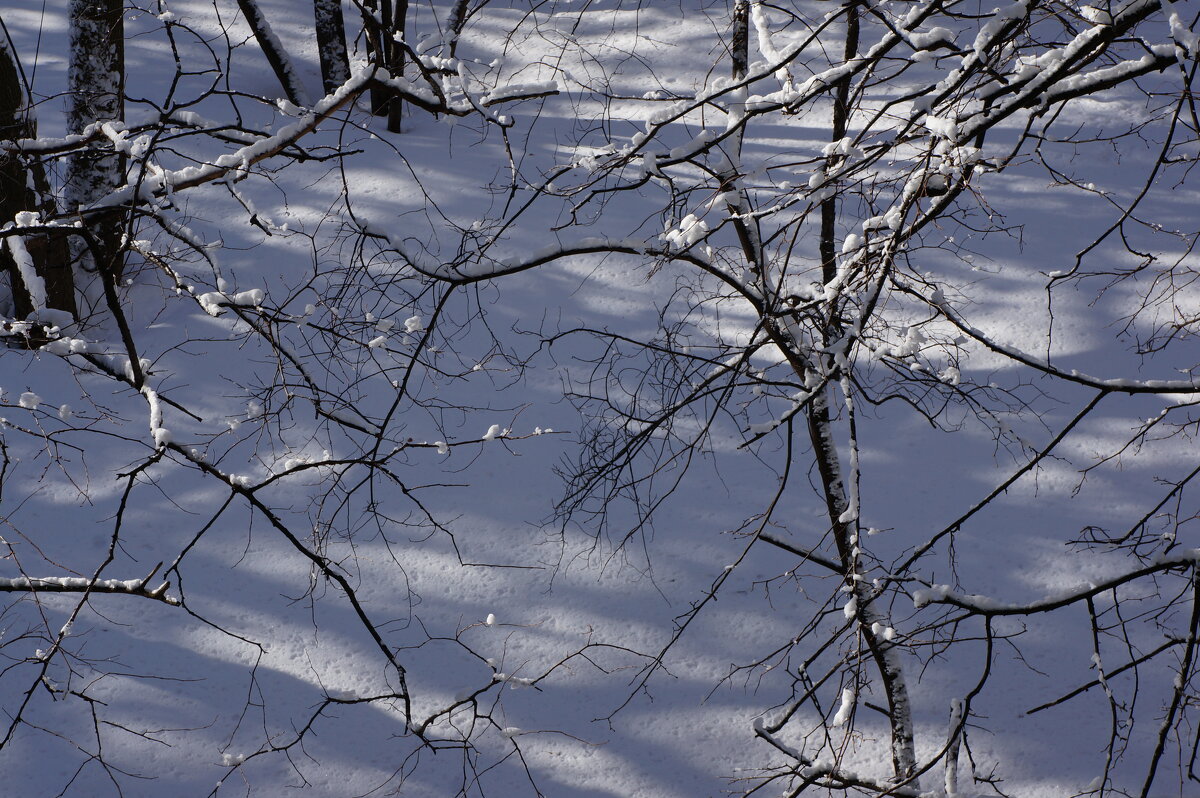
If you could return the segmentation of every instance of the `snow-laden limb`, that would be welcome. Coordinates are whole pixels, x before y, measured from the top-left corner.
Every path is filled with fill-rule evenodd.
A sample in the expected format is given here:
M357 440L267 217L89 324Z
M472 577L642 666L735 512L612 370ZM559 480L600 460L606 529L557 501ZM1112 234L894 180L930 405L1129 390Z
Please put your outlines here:
M261 306L265 298L264 290L256 288L234 293L228 293L220 291L208 292L195 296L196 300L207 314L214 317L220 317L226 308L253 308Z
M1171 37L1180 50L1179 57L1180 62L1185 63L1192 61L1200 57L1200 35L1189 27L1181 13L1170 0L1160 0L1163 13L1167 20Z
M180 605L180 599L166 594L170 586L170 581L164 581L152 588L149 583L158 567L149 576L139 579L122 580L114 579L93 579L85 577L24 577L0 578L0 592L35 593L44 592L98 594L122 594L152 599L174 606Z
M174 108L164 112L131 112L124 121L104 120L89 123L80 132L57 137L49 136L0 141L0 149L30 156L49 156L67 153L103 139L140 140L148 134L162 130L164 124L207 134L218 140L250 145L264 136L264 132L238 129L227 122L209 118L189 108Z
M945 758L944 777L944 787L947 798L956 798L960 795L958 787L958 773L959 753L961 746L963 725L966 719L964 715L964 703L962 699L954 698L951 702L949 721L948 750Z
M479 101L480 105L488 107L508 102L513 102L530 99L549 97L559 94L561 88L555 80L530 83L515 83L498 86L488 91Z
M846 725L849 721L855 709L857 700L856 691L851 685L842 690L839 706L829 725L834 728L840 727Z
M439 93L431 89L429 84L416 79L381 77L374 66L364 65L356 69L342 85L306 110L297 109L300 118L283 124L274 131L219 156L211 163L171 170L153 169L141 176L137 183L124 186L85 204L82 210L84 216L131 203L138 204L234 176L244 175L250 167L279 155L315 131L337 113L345 109L374 84L384 84L402 100L434 112L463 116L478 112L491 117L474 99L465 103L447 104ZM496 105L533 96L546 96L558 90L544 84L514 86L510 92L502 86L485 105ZM30 150L51 152L74 147L102 134L102 126L97 125L95 130L55 142L32 142L24 146ZM212 128L221 128L217 123L196 119L186 119L190 124Z
M23 285L28 292L32 305L35 314L46 309L46 288L44 279L35 267L22 235L18 233L5 238L4 242L7 246Z
M0 141L0 150L24 153L28 155L51 155L76 149L90 141L98 139L103 135L102 128L105 122L93 122L84 128L81 132L60 137L50 137L28 138ZM148 121L143 129L152 129L156 124Z
M149 424L151 436L156 449L161 449L172 440L171 432L163 425L163 417L162 406L157 392L147 387L143 387L142 392L146 400L149 412Z
M218 157L211 163L172 170L159 169L144 175L134 184L128 184L88 203L80 210L85 216L132 203L138 204L246 172L252 166L279 154L319 128L322 123L350 104L367 89L375 73L373 67L365 66L355 71L337 90L316 103L297 120L282 125L272 133Z
M1061 590L1036 600L1023 602L1006 602L982 595L961 593L946 585L935 585L911 591L914 608L920 609L930 605L945 605L957 607L978 615L988 617L1033 615L1054 611L1100 595L1154 574L1196 567L1200 560L1200 549L1193 549L1156 557L1148 564L1107 579Z

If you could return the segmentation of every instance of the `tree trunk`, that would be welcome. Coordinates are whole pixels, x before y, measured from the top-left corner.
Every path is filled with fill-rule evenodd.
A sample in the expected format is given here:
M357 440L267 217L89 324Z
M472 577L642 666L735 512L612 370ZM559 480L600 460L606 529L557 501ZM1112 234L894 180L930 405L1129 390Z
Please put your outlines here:
M404 72L406 50L393 38L389 36L390 56L388 67L389 74L394 77L402 77ZM393 34L403 40L406 32L406 24L409 0L395 0L391 27ZM393 95L389 102L387 130L395 134L401 132L402 110L403 104L399 97Z
M820 254L823 272L823 281L829 284L836 276L836 224L837 202L835 193L821 203L821 217ZM837 142L846 136L849 108L850 77L847 75L836 84L832 123L831 142ZM858 0L849 0L846 4L846 26L844 54L844 61L848 62L856 57L859 44L859 17Z
M273 31L255 0L238 0L238 5L283 89L287 100L297 106L306 107L310 105L306 92L285 50Z
M26 236L10 236L0 243L0 267L8 276L12 304L10 311L14 318L23 320L46 307L67 311L74 317L77 313L65 238L34 234ZM0 227L16 221L18 214L31 211L47 212L53 210L45 196L40 196L37 188L47 183L40 163L26 164L15 150L0 149ZM35 137L36 129L15 55L0 40L0 142Z
M740 80L748 74L749 8L749 0L735 0L733 15L733 26L731 42L732 77L736 80Z
M859 633L876 665L887 697L894 778L917 790L914 723L899 650L880 634L880 630L889 626L887 618L876 608L869 581L865 580L859 556L857 507L848 493L836 442L830 400L833 385L843 383L853 439L853 417L849 384L831 356L824 365L830 381L813 396L808 409L808 431L820 477L828 515L847 587L851 592L853 606L846 611L856 620ZM821 203L819 251L824 283L832 282L837 275L836 198L832 196ZM845 137L848 129L850 80L847 76L835 86L831 140L836 142ZM858 0L846 0L846 27L843 59L847 62L856 57L859 44L859 17ZM835 301L830 302L824 332L824 345L828 346L839 337L843 326ZM796 373L802 380L805 374L797 368Z
M363 0L364 26L369 49L376 63L388 77L398 77L403 75L405 59L405 50L393 37L404 38L409 0ZM402 103L390 88L377 84L371 88L371 110L374 115L388 118L387 128L389 132L400 132Z
M821 388L811 401L808 414L809 435L820 476L828 513L846 582L854 601L853 617L880 675L887 698L894 778L916 789L916 756L912 710L898 649L877 631L890 625L874 605L870 581L865 579L858 555L858 523L848 499L835 439L828 396L832 389L828 385Z
M349 63L345 38L345 24L340 0L314 0L315 31L322 72L323 88L327 95L332 93L349 78Z
M455 57L458 39L467 21L468 15L468 8L470 0L456 0L447 21L447 29L448 53L450 57Z
M380 0L363 0L362 7L364 32L369 54L376 66L387 69L390 37L385 33L386 21L390 19L391 0L383 0L384 6L381 13ZM389 92L387 88L374 83L370 90L370 105L372 114L378 116L386 116L388 112L388 102Z
M25 116L27 105L15 61L4 42L0 39L0 141L13 141L28 136L30 132ZM0 227L12 223L17 213L28 209L28 192L25 171L15 151L0 148ZM10 312L14 318L23 319L33 311L33 302L10 246L6 239L0 246L0 265L8 275L12 301Z
M124 78L123 3L119 0L70 0L70 35L69 92L67 123L68 133L81 134L91 125L124 121ZM113 150L102 136L69 158L63 196L66 212L73 213L105 196L125 183L125 157ZM124 217L117 209L110 214L90 217L88 227L95 245L87 248L77 239L72 240L73 258L85 269L106 269L111 275L119 276L123 266L122 238Z

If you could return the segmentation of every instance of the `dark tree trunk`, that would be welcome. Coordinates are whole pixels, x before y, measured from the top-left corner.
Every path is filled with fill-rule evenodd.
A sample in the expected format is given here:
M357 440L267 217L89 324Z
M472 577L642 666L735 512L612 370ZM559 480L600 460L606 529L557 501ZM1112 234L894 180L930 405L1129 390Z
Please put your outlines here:
M836 276L836 239L837 197L836 193L821 202L821 228L819 248L824 282L829 284ZM831 136L831 142L840 141L846 134L849 112L849 98L852 78L848 75L836 83ZM843 58L847 63L857 56L860 30L858 0L848 0L846 4L846 28Z
M15 61L3 42L0 40L0 141L13 141L28 136L31 131L25 117L25 95ZM30 204L25 170L16 153L6 149L0 149L0 226L9 224L19 212L28 210ZM0 265L8 275L12 300L12 316L22 320L32 312L33 306L30 296L7 241L0 242Z
M315 31L322 72L323 88L326 95L330 94L349 79L349 63L345 38L345 24L340 0L314 0Z
M450 57L454 57L459 37L468 19L468 9L470 0L456 0L448 19L447 26L448 30L449 52Z
M731 45L732 76L736 81L744 78L748 72L749 8L749 0L735 0L733 15L733 27Z
M403 40L406 32L406 24L409 0L394 0L394 5L392 23L393 34ZM402 77L404 73L406 50L400 43L389 37L391 48L391 56L389 60L389 73L394 77ZM389 102L387 130L398 134L401 130L402 112L403 104L399 97L393 96Z
M70 0L70 31L69 96L67 120L68 132L78 135L94 124L124 120L124 81L123 4L121 0ZM125 158L110 147L103 136L68 159L64 193L65 212L73 213L105 196L125 183ZM88 228L95 242L93 247L83 247L78 240L73 242L74 254L85 268L106 269L112 275L120 275L123 265L121 242L124 218L119 210L108 214L88 216Z
M405 49L393 38L397 36L404 39L409 0L364 0L364 26L369 49L376 62L388 77L399 77L403 75L405 60ZM374 115L388 118L387 128L389 132L400 132L402 104L391 89L382 85L374 85L371 90L371 110Z
M363 13L363 27L369 55L374 63L385 70L388 63L387 55L389 38L385 34L383 21L390 17L390 0L383 0L385 6L381 14L379 0L363 0L361 8ZM372 114L378 116L387 116L387 102L389 93L386 87L372 84L370 91L370 105Z
M13 317L23 320L43 305L77 315L66 238L35 235L7 237L0 245L0 269L8 275ZM13 222L19 214L30 211L49 212L54 210L47 191L40 191L47 183L40 163L25 163L15 150L0 148L0 226ZM23 85L16 57L0 41L0 142L36 136L36 125L29 113L28 95ZM20 257L25 269L16 261Z
M297 106L306 107L310 104L301 82L286 52L277 38L255 0L238 0L238 5L284 91L286 99Z

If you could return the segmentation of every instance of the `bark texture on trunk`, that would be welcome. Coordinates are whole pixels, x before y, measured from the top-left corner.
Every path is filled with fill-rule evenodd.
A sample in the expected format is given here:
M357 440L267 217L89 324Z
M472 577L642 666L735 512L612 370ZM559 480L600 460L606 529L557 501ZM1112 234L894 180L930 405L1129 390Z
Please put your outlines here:
M400 77L404 73L406 58L405 48L396 40L405 38L409 1L405 0L364 0L363 5L364 12L363 21L369 51L375 62L387 77ZM370 88L371 110L374 115L387 118L387 130L394 133L400 132L402 115L402 102L389 87L378 83Z
M850 503L835 440L828 394L833 389L827 384L813 397L808 414L809 432L843 572L854 603L853 612L859 631L877 667L887 698L894 775L897 781L909 780L908 787L919 787L914 778L916 759L912 710L898 649L877 631L889 627L888 619L874 607L870 580L864 578L858 556L858 525Z
M314 0L315 31L321 66L324 92L329 95L349 79L349 63L345 35L345 26L343 12L340 0Z
M852 605L846 610L856 621L860 635L874 661L887 697L894 779L914 788L919 787L915 774L917 765L912 711L899 650L879 632L889 626L888 620L874 605L870 581L865 578L859 557L857 485L846 485L834 427L830 396L837 384L842 384L850 419L852 444L854 428L849 380L842 373L832 357L822 367L829 380L813 397L808 409L808 428L831 526L838 551L846 586L850 591ZM823 281L828 284L837 278L837 194L821 202L819 250ZM848 134L851 84L847 76L835 88L831 141L838 142ZM858 0L848 0L844 6L845 28L843 59L848 62L857 57L860 33ZM826 348L841 335L843 325L835 300L830 303L823 333ZM855 451L851 448L851 480L856 478Z
M47 307L65 311L75 317L76 309L66 240L63 236L50 237L40 234L6 237L0 245L0 269L8 275L11 303L9 310L14 319L25 320L33 313ZM32 221L31 217L18 215L34 212L44 215L54 210L41 164L23 160L15 149L0 147L0 227L19 221ZM36 137L36 126L15 55L0 40L0 142Z
M124 122L124 80L123 3L119 0L71 0L69 13L70 27L69 97L67 116L68 133L80 134L91 126ZM72 213L106 196L125 182L125 158L111 147L105 137L98 137L96 141L69 158L63 195L64 211ZM119 277L123 267L122 239L125 218L118 208L110 214L89 216L88 228L92 239L91 247L76 238L72 242L73 258L87 271L104 269Z
M238 0L239 7L284 91L286 97L292 104L306 108L310 103L302 84L285 50L255 0Z

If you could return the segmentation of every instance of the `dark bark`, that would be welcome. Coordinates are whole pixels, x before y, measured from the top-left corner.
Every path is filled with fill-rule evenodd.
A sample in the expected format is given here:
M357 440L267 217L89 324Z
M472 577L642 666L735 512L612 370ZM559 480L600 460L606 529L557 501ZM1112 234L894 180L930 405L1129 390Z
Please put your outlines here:
M454 58L459 37L469 17L468 7L471 0L456 0L447 21L449 48L449 55Z
M362 7L364 33L370 58L377 65L387 69L390 38L386 34L384 20L389 20L391 7L390 0L383 0L384 6L381 13L380 0L363 0ZM389 93L386 87L376 84L370 88L370 105L372 114L378 116L387 116Z
M887 621L873 605L873 597L858 560L858 521L847 512L854 509L849 499L834 433L830 402L831 386L843 377L831 356L824 365L831 381L811 401L808 408L808 429L826 503L826 508L848 588L852 591L856 604L854 615L861 636L878 670L887 700L894 779L899 783L918 788L912 711L901 662L893 643L882 638L875 630ZM835 194L821 203L819 251L824 282L829 283L837 277L837 200ZM839 141L847 135L849 125L851 77L846 75L835 86L831 141ZM858 56L860 25L858 0L847 0L845 7L845 38L843 61L848 62ZM835 302L831 302L827 321L823 332L825 345L840 337L843 326ZM847 407L853 437L854 417ZM803 378L805 373L797 369L797 375Z
M25 97L16 64L4 44L0 41L0 142L12 141L29 135L29 127L24 117ZM17 213L29 209L28 192L25 170L16 153L7 149L0 149L0 226L10 223ZM0 245L0 265L8 275L13 305L13 316L24 319L33 309L29 295L8 246Z
M820 252L824 282L828 283L836 277L836 226L837 203L836 196L832 196L821 203L821 221ZM831 141L836 142L846 136L849 108L849 96L852 78L848 75L839 81L836 86L833 113ZM846 6L846 33L844 55L844 60L848 62L857 56L859 41L859 12L857 0L850 0Z
M326 94L332 93L349 78L349 63L346 44L344 18L340 0L314 0L315 31L322 72L323 88Z
M733 25L731 45L732 76L736 81L743 78L748 74L749 0L735 0L733 15Z
M865 579L857 554L858 538L857 520L848 520L847 510L851 509L835 440L829 400L831 389L828 385L821 388L809 405L808 416L809 436L821 481L828 515L846 583L856 602L855 617L859 631L879 672L888 704L888 718L891 734L891 749L894 779L917 788L915 764L916 758L912 710L901 663L894 644L883 639L875 630L880 626L886 626L886 620L873 605L869 579Z
M406 50L400 43L389 37L391 48L391 55L388 65L389 73L394 77L402 77L404 73ZM392 21L393 34L403 40L405 36L409 0L395 0ZM397 97L393 96L388 105L388 119L387 128L389 132L399 133L401 129L403 102Z
M238 0L238 5L284 91L286 99L295 105L305 107L309 105L307 95L299 78L293 67L289 58L255 0Z
M402 39L405 37L408 0L364 0L364 26L369 50L374 60L388 77L399 77L403 75L405 63L405 48L395 40L396 35ZM400 132L402 102L391 89L382 85L374 85L371 90L371 110L374 115L388 118L387 127L389 132Z
M41 164L36 162L25 163L15 149L0 148L0 226L13 222L18 213L29 211L49 212L54 209L47 193L38 189L47 183ZM21 236L20 243L31 258L36 273L44 285L46 306L76 315L73 286L65 237ZM15 56L0 42L0 143L35 137L37 127L29 114L27 96ZM33 297L14 259L10 242L0 243L0 267L8 276L14 317L23 320L36 310Z
M77 134L96 123L117 122L124 120L124 56L123 3L119 0L72 0L70 7L70 33L69 96L67 126L70 133ZM64 196L65 212L72 213L106 196L125 182L125 157L112 149L105 138L101 137L69 158ZM90 250L79 245L76 252L85 268L104 268L119 277L123 267L121 240L124 229L124 215L117 209L110 214L90 217L88 226L98 245Z

